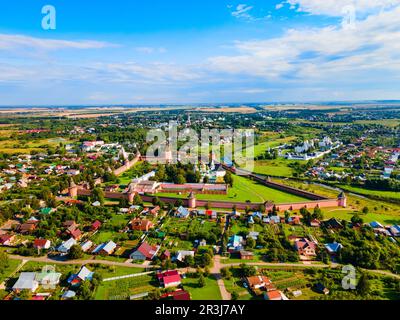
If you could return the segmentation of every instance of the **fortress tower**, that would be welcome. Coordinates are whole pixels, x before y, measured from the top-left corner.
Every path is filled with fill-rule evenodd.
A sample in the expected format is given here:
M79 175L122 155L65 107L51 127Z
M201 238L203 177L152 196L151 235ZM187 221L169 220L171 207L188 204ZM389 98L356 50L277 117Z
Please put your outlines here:
M71 178L69 184L68 193L71 198L76 198L78 195L78 187L75 183L73 179L74 178Z
M194 193L192 191L189 196L188 202L188 206L191 210L192 209L196 208L196 198Z
M338 197L338 206L343 207L343 208L347 207L347 198L344 192L341 192L339 196Z

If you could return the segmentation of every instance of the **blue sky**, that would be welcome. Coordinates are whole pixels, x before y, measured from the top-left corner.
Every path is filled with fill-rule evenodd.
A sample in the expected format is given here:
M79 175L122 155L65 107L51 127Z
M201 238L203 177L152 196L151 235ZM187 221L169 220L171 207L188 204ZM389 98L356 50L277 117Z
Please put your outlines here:
M400 99L400 61L398 44L400 37L399 0L255 0L251 1L139 0L88 1L66 0L20 0L1 4L0 12L0 105L25 105L128 104L229 102L296 101L382 99ZM56 10L57 30L42 30L41 23L43 16L41 10L44 5L53 5ZM352 24L342 24L348 10L354 10L356 20Z

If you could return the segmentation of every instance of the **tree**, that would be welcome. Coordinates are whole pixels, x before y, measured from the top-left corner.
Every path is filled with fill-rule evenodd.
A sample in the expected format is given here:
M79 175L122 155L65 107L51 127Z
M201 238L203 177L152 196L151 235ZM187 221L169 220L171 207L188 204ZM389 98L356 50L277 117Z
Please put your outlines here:
M149 299L152 300L160 300L161 296L161 292L159 288L156 288L156 289L149 293Z
M235 292L232 292L231 296L231 300L238 300L239 296L238 292L234 291Z
M9 260L8 255L4 252L0 252L0 274L2 274L4 273L6 268L8 268L9 264Z
M323 218L323 214L321 209L319 208L321 207L316 207L315 206L314 211L312 215L312 219L322 220Z
M83 300L90 300L90 299L92 295L91 285L90 281L86 280L87 281L83 281L79 287L78 291L77 292L78 296Z
M77 245L73 245L70 249L69 253L68 255L69 259L73 260L80 259L83 257L84 253L81 247L82 246Z
M92 192L92 197L94 201L96 201L100 202L101 205L104 205L105 199L104 193L102 189L100 188L94 188Z
M202 288L205 287L206 283L206 282L204 277L201 273L198 280L198 287Z
M195 265L195 261L193 256L189 255L187 255L186 257L185 255L184 261L187 266L193 266Z
M227 171L224 177L224 182L231 187L233 187L233 180L232 173L229 171Z
M362 274L357 286L357 289L360 294L364 296L368 294L370 290L371 285L367 275L364 273Z
M143 203L142 199L138 193L136 193L133 200L133 204L139 206L143 204Z
M21 300L30 300L32 297L32 292L29 290L23 290L18 294L20 295L18 295Z
M250 237L249 236L246 240L246 244L247 248L252 249L255 247L256 243L254 239Z
M179 174L176 178L176 183L179 184L185 184L186 182L186 181L185 177L181 174Z
M363 224L363 220L357 213L353 215L351 219L351 222L354 224Z
M229 280L230 278L231 280L232 274L232 273L228 267L225 267L221 269L221 276L224 278Z

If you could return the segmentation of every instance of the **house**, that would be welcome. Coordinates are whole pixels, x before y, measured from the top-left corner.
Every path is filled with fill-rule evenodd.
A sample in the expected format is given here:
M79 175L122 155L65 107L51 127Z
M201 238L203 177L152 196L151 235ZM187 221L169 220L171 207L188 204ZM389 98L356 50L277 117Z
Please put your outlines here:
M19 224L18 231L22 234L29 234L33 232L36 228L37 222L31 223L33 222L26 222L28 223L24 223L20 225Z
M190 295L190 293L184 290L180 289L177 290L172 292L167 292L161 296L161 299L171 299L177 301L189 301L191 300Z
M133 219L130 224L132 230L138 231L142 231L146 232L150 230L150 229L154 227L154 224L150 221L145 219L135 218L137 219Z
M159 213L159 211L162 209L158 206L155 207L149 211L149 214L153 216L153 217L157 217Z
M184 219L188 218L190 213L188 209L181 206L177 209L177 210L175 214L176 217L180 218L184 218Z
M42 250L42 249L47 250L49 249L51 245L51 241L44 239L37 239L35 240L33 245L35 249Z
M206 210L205 213L206 216L212 219L217 219L217 212L212 210Z
M101 228L102 224L100 221L96 220L91 226L90 229L92 232L95 231L99 230Z
M86 281L91 281L93 278L94 273L84 266L82 266L80 270L77 274L73 274L69 277L67 281L70 285L74 286L79 285L81 282Z
M175 271L166 271L162 273L158 273L157 276L157 278L160 283L160 285L164 287L165 288L175 287L180 285L181 283L181 277L177 270L173 270Z
M184 290L178 290L172 293L173 300L178 301L187 301L191 300L190 295L190 293Z
M180 252L179 250L174 258L175 261L184 262L186 256L190 256L194 257L195 253L196 252L192 251L181 250Z
M252 260L254 257L254 253L249 251L242 250L238 253L240 254L240 259L243 260Z
M334 242L336 243L331 243L325 244L325 248L326 248L329 254L334 254L338 253L339 250L343 248L343 246L339 243Z
M98 201L96 201L92 203L92 206L95 207L100 207L101 205L102 204Z
M320 227L321 223L320 220L316 219L314 219L310 222L310 226L312 227L316 227L316 228Z
M82 233L79 229L76 229L72 230L67 230L67 234L68 234L73 238L76 240L78 240L82 237Z
M273 291L269 291L265 293L264 294L264 299L267 300L274 301L278 301L283 300L281 292L277 290L271 290Z
M373 229L377 229L384 228L383 225L376 221L374 221L369 224Z
M329 289L324 286L323 284L319 283L317 284L316 284L315 288L316 292L326 295L329 294Z
M6 235L0 235L0 245L5 246L12 246L12 245L15 240L15 235L10 235L4 234Z
M390 231L394 237L399 237L400 235L400 225L392 225L394 226L390 227Z
M289 217L288 222L291 225L300 225L301 223L300 216L291 216L293 217Z
M25 290L27 290L33 293L34 292L38 289L39 285L39 283L36 279L36 273L32 272L22 272L19 277L17 281L11 289L15 292L19 292Z
M47 207L40 209L40 214L45 215L49 215L55 211L56 211L56 209Z
M74 229L75 229L80 225L78 224L73 220L67 220L69 221L65 221L63 224L63 227L69 229L69 228Z
M111 255L115 250L117 246L113 241L109 241L109 242L101 244L95 248L92 252L93 254L106 255Z
M140 261L149 260L153 260L154 258L157 254L160 248L160 246L152 246L147 243L148 242L144 242L130 255L130 259L135 260L142 260Z
M265 217L263 220L264 223L271 224L279 224L281 222L281 218L278 216L271 216L269 217Z
M73 299L76 295L76 293L75 292L71 290L67 290L62 296L61 299L64 300L68 300Z
M252 214L253 218L257 218L261 220L262 218L262 213L260 212L255 212Z
M302 238L295 241L295 249L297 250L299 255L304 257L307 258L313 257L316 256L316 244L313 242L305 238Z
M228 252L233 253L240 251L243 247L243 238L242 236L234 235L230 237L228 243Z
M322 222L322 225L328 229L342 229L343 227L342 223L336 219L335 218L331 218L331 219Z
M165 250L161 255L161 260L169 260L171 257L171 253L167 250Z
M260 276L255 276L247 277L246 280L250 290L252 290L255 294L259 295L261 290L270 291L275 289L271 281L268 277L258 275Z
M59 246L57 250L62 253L68 253L72 246L77 244L76 240L73 238L68 239L70 240L65 241Z
M89 240L81 244L81 248L83 252L87 252L92 248L93 244L93 242Z
M54 268L50 266L50 268L45 269L41 272L36 274L36 279L39 283L41 285L46 289L55 289L58 284L59 284L62 274L60 273L55 272Z
M252 231L248 234L247 238L251 238L255 240L255 242L258 238L259 234L259 232Z

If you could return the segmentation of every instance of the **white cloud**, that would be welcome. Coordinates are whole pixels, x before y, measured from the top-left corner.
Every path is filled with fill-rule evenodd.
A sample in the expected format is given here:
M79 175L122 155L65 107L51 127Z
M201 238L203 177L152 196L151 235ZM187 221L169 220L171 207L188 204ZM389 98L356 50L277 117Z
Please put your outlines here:
M99 49L112 46L116 46L115 45L105 42L87 40L73 41L66 40L48 39L26 36L22 35L0 34L0 50L6 50L23 49L28 48L40 50L48 50L73 49Z
M232 10L232 16L233 16L237 18L244 18L248 19L253 17L248 13L253 9L253 6L251 6L244 4L239 4L233 12Z
M278 10L284 7L284 3L280 3L275 6L276 10Z
M349 6L353 6L357 13L366 14L373 12L391 8L400 4L400 0L287 0L287 3L291 5L291 9L296 9L301 12L306 12L315 15L343 16L343 11L345 7Z
M134 49L138 52L145 54L162 53L168 52L167 51L165 48L161 47L157 48L151 47L137 47Z
M321 28L293 29L287 31L282 37L264 40L240 41L235 43L236 52L229 56L220 56L209 58L209 65L210 69L234 75L243 75L262 78L268 80L285 80L290 81L294 79L311 80L325 80L330 81L340 79L355 79L365 72L377 71L376 76L389 72L400 72L400 18L400 6L391 10L370 16L364 20L356 22L356 30L346 30L337 26Z

